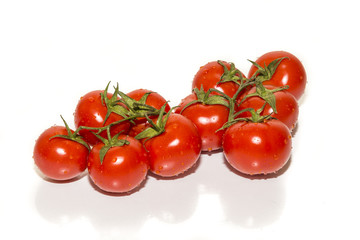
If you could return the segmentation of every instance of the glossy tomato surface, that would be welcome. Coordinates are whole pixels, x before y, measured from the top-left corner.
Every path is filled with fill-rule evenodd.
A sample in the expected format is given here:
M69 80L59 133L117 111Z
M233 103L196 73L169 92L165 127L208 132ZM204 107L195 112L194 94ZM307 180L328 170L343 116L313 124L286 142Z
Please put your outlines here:
M261 114L263 116L271 114L272 117L276 118L284 123L290 130L294 129L298 119L299 112L299 108L298 103L294 96L290 93L286 91L278 91L274 93L276 101L276 106L277 114L273 110L268 103ZM262 108L265 103L263 99L257 96L253 96L248 98L241 103L238 109L239 111L248 108L252 108L256 110ZM240 113L240 117L251 117L250 112L245 112L241 114ZM264 87L271 90L277 88L270 85L264 85ZM249 94L256 92L256 87L251 88L248 93Z
M70 180L80 175L86 168L88 155L89 151L85 146L77 142L59 137L51 138L56 135L67 135L67 131L65 127L61 126L53 126L44 131L38 138L34 147L33 157L36 165L43 174L47 177L54 180Z
M111 113L104 125L104 121L107 113L107 109L106 105L102 101L100 93L104 92L100 90L96 90L88 93L81 97L76 107L74 115L76 129L80 126L95 127L102 127L114 122L118 121L123 119L123 117L115 113ZM79 133L89 144L94 145L101 141L89 130L81 130ZM127 121L124 122L111 127L111 134L112 136L120 132L127 133L130 127L130 123ZM107 96L109 99L113 96L108 92ZM101 134L102 137L106 137L106 131Z
M224 73L224 67L216 61L211 61L213 62L208 62L208 63L201 67L195 75L192 84L192 89L196 88L200 89L202 86L206 93L210 88L214 88L224 93L230 97L231 97L235 94L238 89L238 85L236 83L232 82L218 83L221 79L221 77ZM226 67L230 70L230 63L223 61L222 61Z
M113 147L109 149L104 158L102 164L100 160L100 149L105 145L101 143L96 144L92 149L89 156L88 167L89 174L94 184L106 192L119 193L129 192L137 187L145 180L149 166L148 157L143 145L137 140L129 136L120 135L119 139L126 139L129 143L122 146Z
M284 51L273 51L265 54L258 58L255 62L264 68L265 63L267 65L274 60L280 58L287 57L283 59L277 68L271 79L264 82L264 84L278 86L284 86L288 85L289 87L288 91L298 100L304 93L307 81L307 78L304 66L298 58L292 54L288 52ZM252 65L249 71L248 75L249 79L258 69L256 66Z
M286 125L277 120L270 120L263 123L243 122L239 122L229 127L226 131L223 138L223 149L225 157L231 166L241 173L252 175L257 174L267 174L279 171L286 163L290 157L292 145L292 140L290 132Z
M164 177L171 177L176 176L184 172L193 166L199 158L201 151L201 138L197 129L193 122L180 114L171 113L165 126L165 131L161 134L145 142L145 146L149 154L150 170L157 175Z
M212 151L216 150L221 149L222 145L222 137L225 131L223 130L217 131L227 122L229 113L229 109L227 107L218 104L214 105L207 105L200 103L196 103L191 105L187 107L183 110L186 105L194 100L197 100L196 94L192 93L184 99L183 99L178 108L174 109L176 113L180 113L192 121L196 125L202 140L202 151Z

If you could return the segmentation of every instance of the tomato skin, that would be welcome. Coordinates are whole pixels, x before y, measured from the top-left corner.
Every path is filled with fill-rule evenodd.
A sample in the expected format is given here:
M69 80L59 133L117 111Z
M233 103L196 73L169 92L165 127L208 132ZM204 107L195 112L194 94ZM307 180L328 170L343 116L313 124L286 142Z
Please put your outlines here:
M199 158L201 151L201 138L195 125L187 118L179 114L171 113L165 126L165 132L144 142L149 155L150 170L157 175L164 177L174 177L184 172L193 166Z
M261 114L263 117L272 113L272 117L276 118L284 123L290 130L294 129L298 119L299 112L299 108L298 103L295 97L290 93L286 91L278 91L274 93L276 101L276 105L277 113L273 113L273 110L268 103ZM257 96L247 98L238 108L239 111L248 108L252 108L256 110L260 109L266 103L263 99ZM251 117L250 112L245 112L241 114L240 113L240 117ZM277 88L270 85L264 85L264 87L271 90ZM256 87L254 87L249 90L248 94L256 92Z
M297 57L290 53L285 51L275 51L266 53L254 61L264 68L264 64L268 65L269 63L278 58L287 57L287 58L282 60L271 79L264 82L264 84L277 86L279 87L287 85L289 86L288 92L290 92L298 101L304 93L307 81L307 77L306 75L305 68ZM249 79L258 69L256 66L252 65L249 71L248 75Z
M86 169L89 150L85 146L77 142L70 140L58 137L50 139L52 137L56 135L67 135L67 131L65 127L61 126L52 126L43 132L38 138L34 147L33 157L36 165L45 176L53 180L58 180L60 181L73 179L81 174Z
M149 167L148 157L146 152L141 143L137 140L129 136L121 135L120 134L119 139L125 139L131 143L129 145L119 146L110 148L103 159L103 163L101 165L99 151L104 145L103 143L99 143L94 146L89 154L88 169L89 175L95 185L104 191L114 193L124 193L133 190L141 184L146 178Z
M212 151L216 150L221 149L222 145L222 137L225 131L225 130L216 131L219 129L227 122L229 113L229 109L222 105L206 105L201 103L197 103L193 104L188 107L183 111L182 110L187 104L194 100L197 100L196 94L192 93L182 100L178 108L175 109L175 113L178 113L186 117L192 121L196 126L198 130L202 140L202 151Z
M206 93L210 88L214 88L224 93L230 97L234 97L233 96L236 92L238 88L238 86L235 82L217 83L221 80L221 76L222 76L224 72L224 68L216 61L211 61L213 62L208 62L208 63L201 67L195 75L192 84L192 89L196 88L201 89L201 85ZM227 68L230 69L230 63L228 63L224 61L222 61Z
M103 123L107 113L107 109L106 105L102 102L100 94L104 91L99 90L95 90L88 93L81 97L76 107L74 115L76 129L80 126L95 127L102 127L114 122L118 121L123 119L123 117L112 112L104 125ZM87 142L91 145L95 145L101 141L89 130L84 129L78 132L84 139ZM112 126L110 131L112 136L120 132L127 133L130 127L130 123L128 121ZM106 131L100 134L102 137L106 137ZM109 99L113 96L108 92L107 96Z
M239 122L229 127L226 131L223 138L223 148L225 157L231 166L240 172L251 175L258 174L266 174L273 173L281 169L286 163L290 157L292 146L292 141L290 132L286 125L278 120L270 120L263 123L243 122Z

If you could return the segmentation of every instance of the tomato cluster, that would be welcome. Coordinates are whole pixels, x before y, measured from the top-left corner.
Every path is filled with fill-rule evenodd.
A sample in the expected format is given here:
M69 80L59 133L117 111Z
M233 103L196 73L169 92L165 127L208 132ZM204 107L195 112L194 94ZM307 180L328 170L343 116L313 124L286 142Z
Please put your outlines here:
M105 89L90 92L81 97L75 109L74 120L76 130L71 130L64 119L65 126L52 126L41 134L35 144L33 157L36 165L47 178L60 181L74 179L86 170L94 184L104 191L117 193L132 192L141 185L149 173L166 178L179 176L194 166L203 152L222 151L229 164L240 173L252 175L264 175L277 172L284 166L290 157L292 146L292 132L297 122L299 111L298 100L304 93L306 82L306 73L300 61L292 54L282 51L266 53L254 62L247 77L231 63L223 61L212 61L201 67L194 77L192 84L192 91L176 106L171 108L168 102L159 94L150 90L138 89L126 94L120 91L118 85L114 87L114 93L108 93L110 82Z

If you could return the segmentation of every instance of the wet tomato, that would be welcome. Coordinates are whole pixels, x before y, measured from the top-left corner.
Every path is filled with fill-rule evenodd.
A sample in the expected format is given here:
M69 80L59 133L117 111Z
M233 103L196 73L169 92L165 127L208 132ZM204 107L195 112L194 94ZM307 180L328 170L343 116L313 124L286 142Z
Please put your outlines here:
M258 58L255 62L263 67L273 61L280 58L284 58L280 63L270 80L265 81L264 84L273 85L279 87L288 85L289 87L287 90L298 100L304 93L307 81L306 73L303 65L297 57L290 53L285 51L275 51L266 53ZM255 65L252 65L249 71L248 75L249 79L258 69Z
M104 191L114 193L123 193L131 191L138 187L146 178L148 169L149 167L147 154L141 142L129 136L121 135L120 134L119 139L127 141L124 145L112 147L106 153L102 162L100 159L100 150L104 147L104 143L99 143L94 146L89 154L88 169L90 177L95 185Z
M252 175L259 174L265 174L274 173L280 170L290 158L292 143L291 135L289 130L284 123L278 120L269 120L261 123L247 122L238 122L228 128L224 134L223 141L223 149L225 157L229 164L241 173Z
M171 113L166 123L164 132L157 136L144 141L145 147L148 151L150 166L150 170L157 175L164 177L173 177L185 172L185 171L189 169L198 161L201 151L201 138L196 127L192 121L179 114Z
M175 113L180 113L184 116L191 120L196 126L198 130L201 137L202 143L202 151L212 151L216 150L221 149L222 143L222 137L225 130L218 130L228 121L229 110L227 107L219 104L209 105L201 103L195 103L187 107L183 110L184 107L191 102L198 99L195 93L192 93L182 100L178 108L175 109Z
M103 91L99 90L95 90L88 93L81 97L76 107L74 115L75 124L76 128L82 126L99 128L124 119L123 117L117 114L112 112L109 116L105 122L105 120L108 110L106 106L102 100L100 95ZM100 141L92 132L92 130L83 129L78 132L90 145L94 145ZM111 127L111 134L112 136L120 132L127 133L130 127L130 123L126 121ZM113 94L107 93L108 100L112 97ZM106 137L106 133L104 131L100 136Z
M54 180L69 180L78 176L86 169L89 150L83 145L75 141L59 137L51 138L57 135L66 135L67 131L65 127L61 126L52 126L43 132L38 138L34 147L33 157L36 165L43 174L47 177Z

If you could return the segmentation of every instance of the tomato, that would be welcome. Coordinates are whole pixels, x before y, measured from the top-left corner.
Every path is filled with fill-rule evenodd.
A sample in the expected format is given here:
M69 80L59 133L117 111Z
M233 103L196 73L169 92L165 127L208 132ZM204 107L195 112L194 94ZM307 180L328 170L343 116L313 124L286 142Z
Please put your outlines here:
M176 176L184 172L193 166L199 158L201 151L201 138L194 123L185 117L179 114L171 113L166 123L164 132L157 136L144 141L149 156L150 170L157 175L164 177L171 177Z
M104 191L115 193L122 193L131 191L138 187L146 178L149 165L147 153L139 141L129 136L121 135L118 138L128 141L128 144L124 144L123 146L116 146L109 149L105 155L102 164L100 158L100 151L103 146L104 148L104 143L99 143L94 146L89 154L88 167L89 175L95 185Z
M284 123L278 120L268 120L262 123L246 122L238 122L228 128L225 132L223 138L223 149L224 155L229 164L237 170L242 173L253 175L256 174L267 174L276 172L284 166L290 157L292 145L291 133Z
M206 92L211 88L214 88L224 93L232 98L240 86L234 82L230 81L229 82L219 83L224 72L224 67L217 61L213 61L206 64L200 68L194 77L192 84L192 89L196 88L201 89L201 85ZM229 71L231 68L231 64L224 61L221 62L227 67ZM239 70L235 69L233 71L239 71L234 74L238 77L240 73L243 75Z
M276 118L281 121L291 130L294 128L297 122L299 113L299 108L298 103L294 96L290 93L286 91L278 91L274 93L276 101L276 107L277 113L273 113L273 110L268 103L261 114L263 116L268 115L272 113L272 117ZM239 111L248 108L252 108L256 110L260 109L266 103L263 99L257 96L253 96L248 98L242 102L238 109ZM240 117L251 117L250 112L245 112L241 114L240 113ZM264 87L271 90L277 88L270 85L264 85ZM249 90L248 94L252 94L252 93L256 92L256 87L254 87Z
M43 132L38 138L34 147L33 157L36 165L43 174L47 177L54 180L69 180L78 176L86 169L89 150L82 144L75 141L59 137L51 138L57 135L67 135L67 131L65 127L61 126L52 126Z
M175 113L180 113L184 116L191 120L197 127L202 140L202 151L211 151L221 149L222 143L222 136L225 130L217 131L227 122L229 113L229 109L222 105L217 104L213 105L208 105L200 103L195 103L189 106L185 110L181 111L187 104L197 99L196 93L192 93L182 100L178 108L175 109Z
M108 111L106 106L103 102L100 94L104 91L98 90L90 92L81 97L76 107L74 115L76 128L81 126L92 127L102 127L114 122L124 119L123 117L115 113L111 113L105 123L104 122L107 112ZM91 130L84 129L79 131L79 133L89 144L94 145L101 141L93 134ZM111 127L111 136L115 135L120 132L127 133L130 127L130 122L126 121ZM107 93L108 100L112 97L113 94ZM106 133L104 131L100 136L106 137Z
M146 94L150 92L151 92L147 97L145 103L145 104L155 108L159 110L165 103L166 105L165 111L167 112L170 111L170 106L165 99L165 98L158 93L145 89L137 89L125 94L129 97L137 101L141 101L139 100ZM146 118L142 117L138 118L136 120L137 123L144 122L146 121Z
M303 94L305 90L307 79L306 73L304 68L302 64L298 58L292 54L288 52L282 51L273 51L265 54L258 58L255 62L263 68L265 64L267 65L274 60L280 58L287 57L283 59L277 68L271 79L264 82L264 84L277 86L279 87L288 85L289 87L288 91L298 100ZM256 66L252 65L249 71L248 75L249 79L258 69Z

